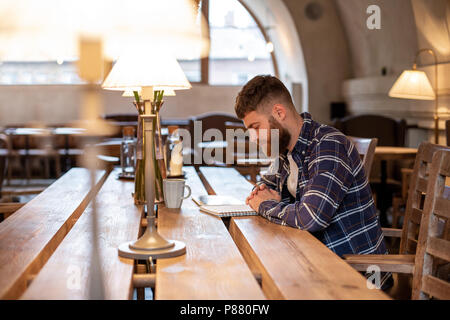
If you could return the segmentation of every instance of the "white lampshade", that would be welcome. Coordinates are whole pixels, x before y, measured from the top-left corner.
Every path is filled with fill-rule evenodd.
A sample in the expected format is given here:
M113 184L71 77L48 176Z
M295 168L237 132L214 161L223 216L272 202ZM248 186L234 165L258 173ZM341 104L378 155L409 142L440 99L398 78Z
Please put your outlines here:
M176 59L168 53L150 49L142 49L122 57L116 62L111 71L103 83L102 88L110 90L122 90L120 91L132 90L136 91L136 88L149 87L160 90L170 89L177 90L190 89L191 85L187 79L184 73Z
M205 57L209 52L209 40L206 32L207 24L193 0L45 0L0 0L0 60L28 61L71 60L78 58L78 44L80 38L93 38L101 40L104 54L108 59L115 60L126 50L134 50L136 45L143 43L150 43L158 50L172 51L179 58L198 56Z
M434 100L436 96L434 91L425 72L416 70L405 70L396 81L389 92L390 97L421 100Z
M133 91L138 91L139 96L141 94L141 90L140 88L137 90L127 90L121 95L124 97L134 97L134 95ZM176 96L175 90L166 88L164 89L160 89L163 90L164 90L164 96ZM160 90L159 88L154 88L154 90Z

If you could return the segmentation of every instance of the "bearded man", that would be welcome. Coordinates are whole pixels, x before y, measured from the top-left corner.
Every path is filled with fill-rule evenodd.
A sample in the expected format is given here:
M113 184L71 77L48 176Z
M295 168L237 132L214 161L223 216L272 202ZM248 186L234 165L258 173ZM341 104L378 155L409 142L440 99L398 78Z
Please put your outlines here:
M236 98L235 112L249 130L251 139L267 150L272 150L271 129L278 129L279 156L276 160L276 170L268 169L269 174L261 176L261 180L247 198L247 203L263 217L275 223L286 225L308 231L339 256L346 254L387 254L383 235L365 170L359 154L354 145L346 136L334 128L314 121L308 112L299 114L296 110L289 92L280 80L272 76L266 75L255 77L244 86ZM381 281L383 290L392 285L391 274L383 272Z

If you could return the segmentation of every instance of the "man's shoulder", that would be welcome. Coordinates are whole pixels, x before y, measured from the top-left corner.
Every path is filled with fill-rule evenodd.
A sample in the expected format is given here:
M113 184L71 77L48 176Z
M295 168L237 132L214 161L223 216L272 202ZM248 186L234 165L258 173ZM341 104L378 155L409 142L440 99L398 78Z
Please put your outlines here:
M317 144L324 143L336 143L343 144L347 146L349 142L349 139L342 132L335 128L331 126L315 122L313 127L312 142Z

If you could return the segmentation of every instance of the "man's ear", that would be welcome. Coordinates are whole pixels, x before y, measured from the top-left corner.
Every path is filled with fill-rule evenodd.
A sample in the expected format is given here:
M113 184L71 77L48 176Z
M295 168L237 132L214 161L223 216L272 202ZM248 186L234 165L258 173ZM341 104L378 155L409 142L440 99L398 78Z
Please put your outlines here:
M276 120L280 121L284 121L287 115L287 111L284 105L280 104L274 104L272 108L272 115Z

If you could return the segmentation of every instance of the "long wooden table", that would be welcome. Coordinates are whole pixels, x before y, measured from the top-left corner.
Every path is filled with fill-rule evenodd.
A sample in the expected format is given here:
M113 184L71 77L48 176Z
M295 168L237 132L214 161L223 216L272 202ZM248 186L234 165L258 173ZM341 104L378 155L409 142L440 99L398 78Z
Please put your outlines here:
M275 224L259 216L231 218L230 233L253 272L262 276L262 288L266 296L271 299L382 299L386 297L382 292L368 289L365 278L346 263L313 236L309 232ZM217 194L227 194L244 201L254 186L246 180L231 168L221 168L205 167L200 169L203 175Z
M158 231L167 238L185 241L187 249L186 255L174 258L156 260L156 269L154 295L155 299L308 299L388 299L385 294L377 290L368 290L364 277L354 270L306 231L276 225L260 217L244 217L231 219L229 227L219 218L200 212L194 203L188 198L179 210L161 207L158 213ZM85 169L76 168L71 170L42 193L0 224L0 299L89 299L89 272L91 268L91 234L92 196L96 195L99 238L100 260L106 299L131 299L133 291L133 274L138 271L135 262L118 257L117 247L123 242L137 239L142 232L141 223L143 212L142 208L134 205L132 195L134 182L117 179L118 169L109 172L99 171L95 188L91 190L88 173ZM185 167L187 182L192 188L193 195L210 194L228 194L244 200L252 186L233 168L201 168L201 173L197 173L193 167Z

